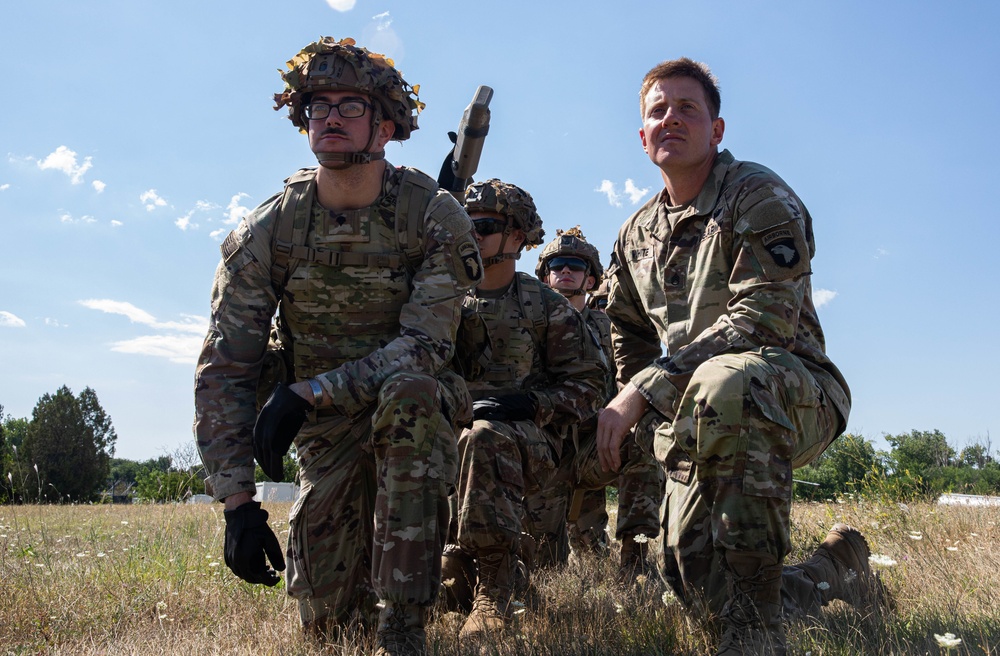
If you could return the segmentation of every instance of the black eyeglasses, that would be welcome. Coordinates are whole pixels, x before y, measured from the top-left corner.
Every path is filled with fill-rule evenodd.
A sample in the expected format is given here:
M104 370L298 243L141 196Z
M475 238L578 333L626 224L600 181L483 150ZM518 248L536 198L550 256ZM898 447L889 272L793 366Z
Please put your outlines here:
M568 256L561 256L552 258L548 261L547 266L549 271L558 271L564 268L568 268L572 271L577 272L582 272L588 269L587 262L580 258Z
M341 117L346 118L359 118L365 115L367 108L371 106L364 101L352 99L335 104L323 102L314 102L303 107L303 115L309 120L319 120L327 118L335 108Z
M485 237L503 232L507 226L507 222L494 218L480 218L472 220L474 231L480 236Z

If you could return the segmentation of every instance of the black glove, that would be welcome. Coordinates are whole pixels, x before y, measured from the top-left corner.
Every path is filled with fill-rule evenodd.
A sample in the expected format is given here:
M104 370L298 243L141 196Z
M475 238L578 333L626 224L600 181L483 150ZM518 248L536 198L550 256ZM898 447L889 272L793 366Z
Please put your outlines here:
M310 403L290 389L283 383L278 383L257 417L253 433L253 443L254 457L264 472L272 481L279 482L283 481L283 459L312 407Z
M449 151L445 158L439 173L438 180L437 180L440 187L450 192L455 191L464 191L464 189L454 189L457 182L454 173L453 165L454 161L454 145ZM449 131L448 136L453 146L457 141L457 133Z
M284 556L277 538L267 523L268 515L267 511L262 509L260 503L251 501L239 506L234 510L224 511L226 526L224 549L224 556L226 564L238 577L252 583L274 586L281 580L274 570L283 571L285 567ZM265 553L275 569L271 569L266 566Z
M473 403L473 420L516 421L534 420L537 410L537 402L530 394L520 393L482 399Z

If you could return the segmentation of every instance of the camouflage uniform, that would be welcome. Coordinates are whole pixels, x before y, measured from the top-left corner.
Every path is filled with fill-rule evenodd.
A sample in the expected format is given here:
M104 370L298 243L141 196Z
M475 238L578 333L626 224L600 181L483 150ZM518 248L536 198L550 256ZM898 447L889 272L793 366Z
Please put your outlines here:
M287 559L287 592L298 600L303 625L343 623L358 612L365 620L378 598L400 604L428 605L436 596L440 580L440 557L448 524L447 496L457 477L456 423L469 420L471 403L462 379L444 368L452 354L463 296L478 282L482 269L467 214L447 192L434 191L417 233L422 257L411 263L401 253L395 224L404 170L387 165L380 195L371 207L336 215L312 201L306 240L279 302L272 284L272 246L283 195L279 193L251 212L225 241L212 292L212 315L196 378L196 436L215 499L255 489L251 433L255 419L255 388L275 309L293 354L296 380L317 379L333 404L312 412L296 439L302 494L291 511ZM434 181L414 171L428 189L437 189Z
M539 405L534 420L505 422L478 420L459 437L460 469L454 542L468 553L500 548L516 553L524 525L523 497L542 488L557 468L567 428L592 415L602 400L607 363L596 340L583 324L581 317L565 298L525 273L517 273L511 285L498 296L480 291L466 298L465 307L483 318L492 341L492 356L482 380L467 383L473 400L519 392L530 392ZM533 321L537 311L530 308L535 302L543 305L544 321Z
M623 466L619 472L602 472L596 450L596 414L573 429L572 438L564 441L562 458L558 472L544 489L526 499L526 508L530 520L529 531L537 545L536 563L540 566L567 562L570 549L602 552L608 549L605 489L608 484L617 484L619 492L619 512L615 537L622 542L641 534L653 539L659 534L659 506L663 496L663 471L651 456L651 440L647 439L644 450L632 435L624 447ZM600 341L607 358L612 358L610 322L604 312L587 307L581 313L589 329ZM614 367L610 366L602 404L614 397L617 390Z
M810 260L815 251L811 219L803 204L776 174L757 164L737 161L723 150L697 198L682 207L667 207L665 191L648 202L621 227L608 274L612 278L608 313L612 321L620 384L631 382L656 410L668 419L655 432L655 454L668 473L663 520L665 577L688 605L704 603L717 614L726 600L726 554L765 553L780 563L789 551L792 469L811 462L844 430L850 406L849 387L825 353L824 339L812 299ZM785 607L821 602L813 583L786 566L781 585Z

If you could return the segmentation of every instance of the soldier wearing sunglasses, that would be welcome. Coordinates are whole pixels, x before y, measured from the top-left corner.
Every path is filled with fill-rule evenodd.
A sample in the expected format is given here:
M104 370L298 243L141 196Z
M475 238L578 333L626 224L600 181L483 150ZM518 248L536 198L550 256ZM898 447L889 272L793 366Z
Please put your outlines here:
M522 534L526 529L523 499L540 491L554 473L572 428L595 413L606 395L607 361L598 343L567 299L528 274L515 271L521 252L542 243L542 223L530 194L517 186L493 179L469 186L465 207L472 221L484 267L483 280L475 291L465 296L463 315L483 321L489 345L489 356L479 377L466 377L473 400L473 424L459 435L459 482L443 565L443 581L453 580L452 602L471 611L460 632L461 639L478 639L500 632L511 617L516 583L521 590L530 566L528 543L522 544Z
M602 472L596 450L596 414L580 424L569 440L564 441L559 471L541 493L529 497L526 502L531 534L538 544L535 561L537 567L568 563L571 547L574 554L587 553L605 554L609 551L605 491L607 485L617 485L619 494L618 520L615 535L622 545L620 557L620 578L631 581L647 567L648 541L659 534L659 507L663 494L663 473L651 455L651 447L647 445L645 450L631 437L622 448L624 464L620 472ZM610 320L603 311L593 310L587 306L588 295L602 281L604 271L597 248L588 242L577 226L566 231L557 231L557 237L541 251L536 269L537 276L568 299L600 342L610 365L605 384L605 403L617 393L613 360Z

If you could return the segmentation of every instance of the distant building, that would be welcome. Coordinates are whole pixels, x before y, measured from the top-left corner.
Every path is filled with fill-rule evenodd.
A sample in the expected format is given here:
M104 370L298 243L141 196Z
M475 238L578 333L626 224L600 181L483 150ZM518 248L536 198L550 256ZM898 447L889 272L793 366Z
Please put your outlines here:
M938 500L938 505L953 505L976 506L1000 506L1000 497L960 494L949 494L941 494Z
M279 502L292 502L298 499L300 490L299 486L293 483L285 482L280 483L268 482L256 483L256 493L254 497L254 501Z

